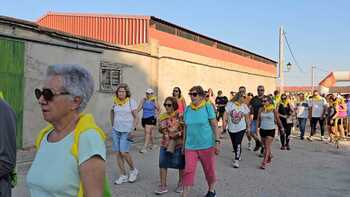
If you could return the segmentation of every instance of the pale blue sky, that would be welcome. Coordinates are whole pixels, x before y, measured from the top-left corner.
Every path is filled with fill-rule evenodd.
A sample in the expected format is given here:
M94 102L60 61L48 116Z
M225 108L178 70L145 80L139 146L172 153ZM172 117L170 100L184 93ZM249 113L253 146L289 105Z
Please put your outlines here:
M278 27L283 25L295 56L303 72L300 72L296 66L292 68L291 72L286 73L286 85L310 85L310 78L311 65L316 65L316 81L321 80L330 70L350 70L350 1L346 0L298 0L247 0L243 1L227 0L177 0L90 0L1 0L0 14L28 20L36 20L47 12L53 11L121 14L144 15L152 15L216 39L224 41L278 61ZM286 62L293 61L286 47Z

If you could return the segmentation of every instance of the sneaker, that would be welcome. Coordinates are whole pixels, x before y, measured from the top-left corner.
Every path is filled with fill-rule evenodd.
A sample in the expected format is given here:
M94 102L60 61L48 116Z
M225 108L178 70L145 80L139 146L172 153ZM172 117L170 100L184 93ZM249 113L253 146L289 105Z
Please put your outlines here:
M252 151L253 150L251 142L249 140L248 145L248 150Z
M183 191L183 186L181 185L177 185L177 186L175 190L176 193L182 193Z
M130 171L129 176L128 182L129 181L131 183L135 182L137 178L138 174L139 173L137 169L135 168L134 170Z
M325 140L324 136L321 136L320 139L320 141L324 141Z
M291 150L290 146L288 144L286 147L286 150Z
M124 175L122 175L116 180L115 180L114 184L119 185L123 183L129 182L128 181L128 176Z
M165 187L160 186L159 189L154 192L156 195L160 195L164 194L168 192L168 189Z
M233 167L235 168L239 168L239 161L238 160L234 160L233 163Z
M155 144L151 145L149 147L150 150L153 150L157 148L158 146Z
M260 141L256 141L256 145L253 151L255 151L259 150L262 146Z
M215 190L213 191L208 191L208 192L205 197L216 197L216 191Z
M313 141L312 136L308 136L307 139L308 140L311 142Z
M280 150L286 150L286 147L285 146L281 146Z
M142 149L141 148L139 152L142 153L146 153L147 151L147 150L144 146Z

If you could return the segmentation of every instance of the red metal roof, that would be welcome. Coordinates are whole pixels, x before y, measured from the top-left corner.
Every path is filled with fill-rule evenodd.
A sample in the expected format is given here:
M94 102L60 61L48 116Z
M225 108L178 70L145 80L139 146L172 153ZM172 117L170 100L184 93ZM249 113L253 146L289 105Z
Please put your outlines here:
M99 40L107 42L114 44L125 45L133 45L147 43L149 38L148 34L149 22L150 17L144 16L107 15L89 14L58 13L54 12L49 12L44 16L40 18L37 22L39 25L51 28L70 33L76 35L88 37Z
M184 28L152 16L146 16L110 15L92 14L66 13L49 12L38 20L37 23L43 26L55 29L77 35L92 38L114 44L125 45L134 45L147 43L151 37L158 40L161 44L166 42L170 47L177 43L169 44L169 40L160 40L165 36L158 36L167 34L171 35L177 37L171 41L180 42L185 39L189 43L185 46L177 46L176 49L183 50L189 52L246 66L269 72L274 77L276 73L276 61L270 59L212 38L206 36ZM214 50L216 55L214 55L203 49L208 48ZM205 53L198 53L198 50L203 51Z

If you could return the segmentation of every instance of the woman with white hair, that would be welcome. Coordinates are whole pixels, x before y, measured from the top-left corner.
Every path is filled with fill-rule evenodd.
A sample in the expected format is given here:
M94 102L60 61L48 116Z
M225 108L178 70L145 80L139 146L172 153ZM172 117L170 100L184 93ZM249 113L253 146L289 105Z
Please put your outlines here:
M82 113L94 92L94 82L90 73L83 67L76 65L52 65L47 68L46 78L42 89L35 89L35 95L40 105L44 120L51 124L41 131L36 141L37 153L27 176L27 182L31 195L36 197L45 196L68 197L84 196L89 197L101 197L104 193L105 170L106 150L104 141L105 139L105 134L96 124L92 115Z

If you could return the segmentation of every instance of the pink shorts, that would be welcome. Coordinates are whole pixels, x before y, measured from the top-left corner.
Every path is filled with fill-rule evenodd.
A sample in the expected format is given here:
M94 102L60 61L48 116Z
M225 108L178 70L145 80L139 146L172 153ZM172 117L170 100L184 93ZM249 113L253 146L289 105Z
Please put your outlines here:
M182 182L183 186L193 186L194 184L194 178L196 175L196 169L198 161L198 159L201 163L203 168L207 183L211 184L215 183L216 179L215 166L215 149L213 148L208 148L210 149L198 150L185 150L185 169L184 169Z

